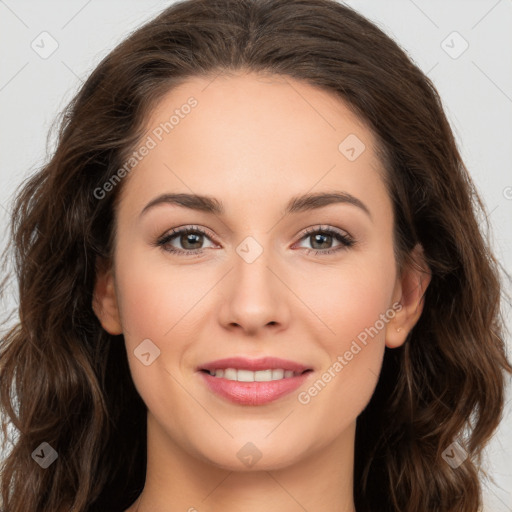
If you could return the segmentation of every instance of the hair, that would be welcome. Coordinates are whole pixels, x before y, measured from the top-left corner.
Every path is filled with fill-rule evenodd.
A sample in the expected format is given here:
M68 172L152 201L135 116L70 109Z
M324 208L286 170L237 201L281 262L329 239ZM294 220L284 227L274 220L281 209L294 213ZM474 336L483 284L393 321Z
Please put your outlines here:
M19 295L19 321L9 328L1 343L0 400L6 449L9 424L16 432L2 465L1 495L4 512L118 511L129 507L144 488L146 465L146 408L131 379L123 336L111 336L102 327L92 309L93 286L100 261L112 264L116 208L123 179L99 200L95 191L114 177L139 142L153 107L174 87L194 77L213 78L221 73L250 72L278 75L309 83L339 98L370 127L377 140L393 211L395 255L399 270L411 262L411 251L420 243L432 279L423 297L424 311L402 347L385 351L382 371L373 396L357 420L354 471L354 497L357 511L478 511L481 505L480 471L482 451L499 424L504 407L505 372L512 372L505 350L505 326L501 311L500 268L484 236L485 208L464 165L434 85L389 36L354 10L332 0L187 0L172 5L131 34L101 61L63 112L60 121L56 149L38 171L21 184L12 207L11 234L3 259L5 267L11 254ZM456 439L469 456L456 470L442 459L442 452ZM57 451L58 459L46 470L35 463L32 454L44 441Z

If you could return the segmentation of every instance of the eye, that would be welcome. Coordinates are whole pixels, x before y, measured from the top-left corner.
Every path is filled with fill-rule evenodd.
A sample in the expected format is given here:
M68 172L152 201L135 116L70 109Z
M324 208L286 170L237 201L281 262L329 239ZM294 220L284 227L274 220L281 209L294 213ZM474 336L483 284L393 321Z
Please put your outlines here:
M307 248L307 254L314 251L315 255L325 255L334 253L351 247L355 244L355 240L348 234L330 227L319 227L315 228L309 228L302 237L301 240L310 240L313 246L311 249ZM339 241L339 245L332 247L333 240Z
M187 227L172 229L171 232L164 235L159 239L157 241L155 245L161 247L165 250L172 253L181 254L187 256L202 254L204 248L201 247L205 239L211 239L204 230L197 226ZM182 248L177 248L175 244L180 244Z
M188 226L180 228L175 228L158 239L153 245L160 247L167 252L187 256L199 255L203 253L205 248L203 245L205 240L212 240L212 237L204 230L198 226ZM351 247L355 244L355 240L348 234L331 227L318 227L314 228L310 228L302 235L301 240L310 240L313 246L312 248L306 248L307 254L314 251L315 255L325 255L337 252ZM333 241L337 241L339 245L332 247ZM216 247L213 241L211 247ZM182 247L176 247L177 244Z

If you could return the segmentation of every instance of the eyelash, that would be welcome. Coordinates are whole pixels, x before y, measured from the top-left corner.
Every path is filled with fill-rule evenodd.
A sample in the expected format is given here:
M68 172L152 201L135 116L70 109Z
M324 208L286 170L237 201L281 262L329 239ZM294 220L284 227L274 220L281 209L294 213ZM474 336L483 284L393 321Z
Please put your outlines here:
M212 237L204 230L197 226L189 226L181 228L172 229L170 233L164 235L157 240L153 245L159 247L168 252L185 256L190 257L195 255L200 256L204 251L204 249L185 250L177 249L168 245L171 240L182 234L201 234L211 239ZM317 255L328 255L351 247L356 243L353 238L334 229L329 227L322 228L318 227L315 228L309 228L302 235L300 240L310 237L315 234L326 234L332 236L342 244L332 249L320 250L306 248L307 254L313 252Z

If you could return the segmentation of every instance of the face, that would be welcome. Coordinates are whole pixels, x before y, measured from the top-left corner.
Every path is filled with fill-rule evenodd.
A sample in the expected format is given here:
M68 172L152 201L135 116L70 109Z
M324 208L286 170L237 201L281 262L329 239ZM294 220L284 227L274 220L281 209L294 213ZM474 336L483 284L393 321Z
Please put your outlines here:
M290 78L249 73L208 79L194 78L168 93L153 111L142 142L148 149L124 180L116 216L117 229L112 272L100 274L95 292L95 310L107 331L124 335L133 382L146 404L154 435L192 456L227 469L251 470L243 464L240 449L261 454L257 469L285 467L347 438L371 397L377 382L385 347L400 345L419 314L411 276L397 274L393 248L393 210L383 179L384 170L376 155L376 140L369 129L341 101L329 93ZM248 401L240 401L240 389L223 377L207 377L203 369L209 362L230 357L253 359L274 357L301 364L310 371L293 378L295 388L279 396L271 393L287 379L271 384L238 384L248 392ZM213 198L222 210L212 212L189 200L182 204L163 199L162 194L193 194ZM212 380L229 382L223 389L231 398L211 390ZM328 193L328 197L307 202L293 198Z

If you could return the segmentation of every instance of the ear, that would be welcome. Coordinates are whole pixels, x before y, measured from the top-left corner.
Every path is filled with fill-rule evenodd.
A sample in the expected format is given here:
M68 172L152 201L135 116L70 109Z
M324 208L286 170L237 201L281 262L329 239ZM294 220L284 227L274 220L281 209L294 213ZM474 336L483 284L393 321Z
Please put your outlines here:
M93 294L92 307L103 328L109 333L113 335L118 335L123 333L122 329L119 312L115 287L115 281L112 268L104 261L102 260L97 262L96 269L96 276Z
M388 324L386 331L386 346L390 348L395 348L401 346L406 340L408 335L420 317L423 309L425 292L431 280L431 272L426 263L424 257L423 249L421 245L417 244L412 251L410 255L410 260L404 267L401 274L397 278L393 295L393 304L398 303L401 305L401 309L396 308L396 313L394 317Z

